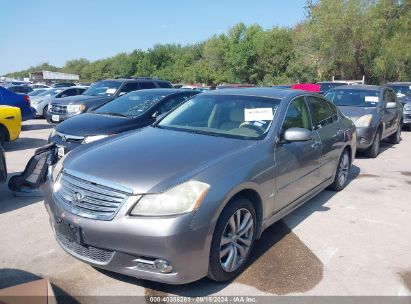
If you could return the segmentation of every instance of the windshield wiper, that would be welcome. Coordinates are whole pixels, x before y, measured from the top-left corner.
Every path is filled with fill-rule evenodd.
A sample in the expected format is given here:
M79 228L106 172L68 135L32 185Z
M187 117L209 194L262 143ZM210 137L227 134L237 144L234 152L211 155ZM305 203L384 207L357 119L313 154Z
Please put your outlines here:
M128 116L123 114L117 113L106 113L102 112L104 113L97 112L93 112L96 114L107 115L111 116L126 117L130 117Z

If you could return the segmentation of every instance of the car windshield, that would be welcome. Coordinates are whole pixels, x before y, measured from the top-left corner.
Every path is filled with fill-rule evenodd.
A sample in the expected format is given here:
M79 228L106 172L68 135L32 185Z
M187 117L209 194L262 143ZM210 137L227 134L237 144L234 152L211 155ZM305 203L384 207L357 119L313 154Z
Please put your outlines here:
M118 115L130 117L131 116L139 116L154 105L160 100L165 97L164 92L152 93L145 91L139 91L135 92L132 92L118 98L117 98L110 102L95 110L94 113L103 114Z
M121 84L121 82L117 81L100 81L91 85L83 94L83 95L96 96L111 96L115 95L116 91L117 91Z
M53 96L63 91L63 89L59 88L55 88L53 89L49 89L37 95L38 96Z
M335 88L335 87L347 85L346 83L319 83L320 87L320 91L322 92L326 92L330 90L331 89Z
M215 136L229 137L243 139L259 139L264 137L270 126L273 120L280 101L279 99L264 97L248 96L226 95L198 95L178 107L157 124L156 127L186 132Z
M378 98L379 92L376 90L360 90L356 89L348 90L343 90L333 89L326 94L326 98L332 102L337 106L345 106L368 107L377 107L379 100L379 96Z
M400 85L388 85L388 87L392 88L396 93L398 97L402 97L406 96L411 97L411 85Z

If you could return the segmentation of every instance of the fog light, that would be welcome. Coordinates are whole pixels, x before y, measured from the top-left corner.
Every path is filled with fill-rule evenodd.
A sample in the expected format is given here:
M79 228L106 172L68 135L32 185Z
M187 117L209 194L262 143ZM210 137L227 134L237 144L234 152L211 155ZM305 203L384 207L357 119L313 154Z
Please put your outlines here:
M157 270L162 273L170 273L172 270L172 266L165 260L160 259L156 259L154 262L154 265Z

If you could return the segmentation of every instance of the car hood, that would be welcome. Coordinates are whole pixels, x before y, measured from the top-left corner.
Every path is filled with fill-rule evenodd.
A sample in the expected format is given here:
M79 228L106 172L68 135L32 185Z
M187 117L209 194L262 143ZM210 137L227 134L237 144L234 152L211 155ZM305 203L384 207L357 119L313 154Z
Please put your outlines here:
M338 107L344 115L348 117L353 121L357 120L359 118L362 116L369 114L375 114L377 110L377 108L375 107L363 107L345 106L338 106Z
M57 102L62 105L76 104L80 104L80 103L84 104L93 103L97 101L104 103L104 102L112 100L115 97L107 96L102 96L104 97L98 96L81 95L78 95L74 96L70 96L57 99L53 101Z
M83 113L85 114L78 115L64 121L56 126L56 131L59 132L70 135L80 136L99 135L106 135L115 134L127 130L129 126L133 123L133 119L129 118L105 115L89 113Z
M152 126L109 139L83 146L72 151L63 163L64 169L76 175L80 175L94 181L101 180L128 188L136 194L161 192L194 177L207 168L230 156L254 145L256 141L233 139L160 129Z

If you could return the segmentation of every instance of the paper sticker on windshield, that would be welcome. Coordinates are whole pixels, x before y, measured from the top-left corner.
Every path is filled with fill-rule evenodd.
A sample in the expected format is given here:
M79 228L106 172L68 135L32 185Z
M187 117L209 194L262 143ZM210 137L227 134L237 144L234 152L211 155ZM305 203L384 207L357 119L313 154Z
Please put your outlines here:
M244 109L245 122L246 121L255 121L268 120L272 120L273 118L273 109L271 108L256 108L252 109Z
M115 88L110 88L106 90L106 93L109 94L113 94L117 91L116 90Z
M378 96L365 96L365 102L378 102Z

